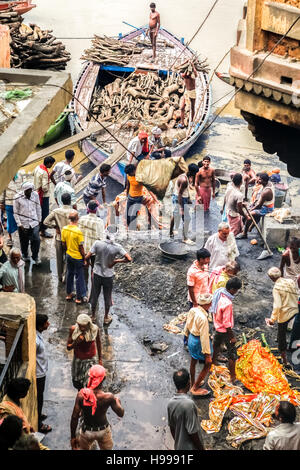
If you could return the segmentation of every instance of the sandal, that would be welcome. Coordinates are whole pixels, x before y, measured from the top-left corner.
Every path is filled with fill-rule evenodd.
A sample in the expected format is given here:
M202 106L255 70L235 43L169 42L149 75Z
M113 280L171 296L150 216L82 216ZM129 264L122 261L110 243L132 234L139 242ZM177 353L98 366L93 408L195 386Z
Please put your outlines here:
M72 294L66 296L65 300L70 301L72 301L75 296L76 295L72 293Z
M39 432L40 432L45 434L52 431L52 427L48 425L44 424L42 424L39 428Z
M82 297L84 298L79 299L81 300L77 299L76 298L75 303L79 305L85 303L89 302L88 301L87 297Z

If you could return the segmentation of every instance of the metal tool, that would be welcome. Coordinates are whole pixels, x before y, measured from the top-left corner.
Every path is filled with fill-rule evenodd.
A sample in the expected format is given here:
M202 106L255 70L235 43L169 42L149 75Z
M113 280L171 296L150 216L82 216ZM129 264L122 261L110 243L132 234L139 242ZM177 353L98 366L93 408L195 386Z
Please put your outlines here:
M254 218L250 212L247 207L245 207L246 211L250 217L256 228L263 241L266 248L266 249L263 250L257 259L260 260L262 260L273 256L273 253L269 247L259 227Z

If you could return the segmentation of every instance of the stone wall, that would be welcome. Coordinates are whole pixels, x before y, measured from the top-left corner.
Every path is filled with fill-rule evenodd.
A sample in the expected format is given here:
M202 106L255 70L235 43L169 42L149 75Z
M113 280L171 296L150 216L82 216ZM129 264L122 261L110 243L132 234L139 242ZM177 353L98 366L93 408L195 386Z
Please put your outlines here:
M23 365L18 375L27 378L31 381L31 386L26 397L22 402L22 407L29 421L36 431L37 429L37 414L36 381L36 339L35 316L36 310L34 298L26 294L8 293L0 292L0 315L8 319L23 320L25 323L22 338L22 353Z

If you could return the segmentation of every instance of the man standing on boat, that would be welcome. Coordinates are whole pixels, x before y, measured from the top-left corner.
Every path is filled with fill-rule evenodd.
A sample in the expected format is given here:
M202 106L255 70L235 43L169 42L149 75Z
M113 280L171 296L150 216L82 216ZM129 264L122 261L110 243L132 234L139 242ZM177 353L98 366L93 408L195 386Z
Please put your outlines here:
M157 59L156 58L156 43L158 32L160 28L160 15L156 10L156 4L151 2L150 6L151 12L150 10L149 29L149 33L152 46L153 54L153 60Z
M144 151L143 148L146 144L148 147L148 135L147 133L142 131L135 137L131 140L128 146L127 157L129 164L133 164L133 165L137 166L138 163L145 158L149 158L149 152Z
M177 126L180 128L186 127L184 122L185 118L185 110L186 102L190 102L191 112L191 126L193 125L193 121L195 113L196 91L196 82L197 72L193 63L192 65L193 71L191 74L187 72L181 75L184 80L185 86L185 92L180 104L181 118L181 123Z
M215 174L215 170L209 166L211 161L210 156L206 156L203 160L203 166L199 170L196 176L195 182L195 186L197 194L197 204L204 204L204 211L209 211L211 196L215 199L215 191L216 185Z

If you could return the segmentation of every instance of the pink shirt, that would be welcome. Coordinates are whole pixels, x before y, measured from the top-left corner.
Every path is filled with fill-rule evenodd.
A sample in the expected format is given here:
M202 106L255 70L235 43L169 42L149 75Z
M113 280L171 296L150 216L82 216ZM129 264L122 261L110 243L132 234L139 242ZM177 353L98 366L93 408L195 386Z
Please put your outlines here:
M233 311L233 306L232 302L228 297L223 294L221 294L217 307L217 310L213 317L215 330L219 332L225 333L228 328L233 328L234 324Z
M197 260L192 264L187 273L187 285L194 288L193 289L196 301L199 294L204 294L209 292L209 288L208 284L209 282L209 278L208 265L204 266L204 269L200 269ZM188 292L188 300L191 301L190 295Z

